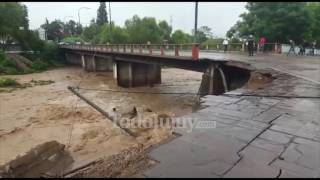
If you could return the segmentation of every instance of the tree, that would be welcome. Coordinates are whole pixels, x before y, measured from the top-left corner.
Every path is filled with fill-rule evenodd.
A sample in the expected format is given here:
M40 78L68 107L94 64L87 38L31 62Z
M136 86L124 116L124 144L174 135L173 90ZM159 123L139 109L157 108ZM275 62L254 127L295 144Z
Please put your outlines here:
M75 30L77 30L77 23L75 21L71 20L69 22L64 25L64 31L66 35L72 35L70 36L79 35L81 34Z
M108 23L108 18L106 8L106 3L104 2L100 2L100 5L97 11L97 23L100 27L101 26Z
M23 30L28 30L29 27L28 22L28 14L26 6L16 2L3 2L1 3L0 4L0 40L1 47L3 50L5 44L10 41L14 41L19 35L20 37L22 32L23 34Z
M171 33L172 31L172 27L168 25L169 24L165 21L160 21L158 25L160 29L161 35L161 39L164 40L169 40L170 38Z
M204 32L203 33L207 39L212 39L213 37L213 33L211 32L212 30L210 27L206 26L201 26L198 31L200 32Z
M126 20L125 25L126 30L129 35L129 43L146 43L149 41L152 43L161 43L162 40L161 35L161 31L157 23L156 24L156 19L151 17L145 17L141 19L136 15L133 18Z
M84 29L82 35L84 40L89 41L91 41L93 43L98 43L99 41L99 37L98 37L101 31L101 27L97 25L97 24L94 19L92 19L89 26L85 28Z
M186 32L185 34L182 30L177 30L172 34L171 38L171 42L175 44L183 44L190 43L192 42L192 38L190 34L189 36Z
M196 38L198 43L202 43L208 40L208 39L212 39L213 37L213 35L211 31L211 30L212 29L207 26L201 26L197 31L197 38ZM192 34L194 34L194 28L192 31Z
M100 38L99 43L103 43L104 44L110 42L108 43L120 44L125 43L123 44L128 43L129 36L126 31L126 30L118 26L115 26L114 23L111 23L112 28L112 32L110 34L110 27L107 25L102 26L101 32L99 35ZM110 36L112 36L112 41L109 40L111 40Z
M42 50L44 43L39 37L38 31L27 30L21 31L16 37L16 39L20 44L23 49L30 50Z
M46 19L46 23L40 26L46 31L46 32L48 40L59 41L63 39L65 35L64 32L64 24L63 22L59 20L55 20L50 23Z
M245 6L249 13L244 13L240 15L242 20L238 22L228 31L227 36L230 37L237 34L241 37L245 37L251 34L255 36L257 41L259 37L263 36L267 38L269 42L286 42L290 39L293 39L294 41L299 43L303 38L309 27L309 16L307 11L305 7L306 3L302 2L250 2Z
M309 2L306 6L306 8L309 14L310 20L310 27L308 30L308 31L305 36L309 41L313 41L315 40L318 42L320 42L320 32L320 3L318 2Z

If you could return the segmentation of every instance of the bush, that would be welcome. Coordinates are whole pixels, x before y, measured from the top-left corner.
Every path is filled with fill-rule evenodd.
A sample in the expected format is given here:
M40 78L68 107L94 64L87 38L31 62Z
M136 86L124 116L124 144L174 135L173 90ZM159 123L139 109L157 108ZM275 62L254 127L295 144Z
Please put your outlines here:
M18 81L17 83L16 80L9 78L0 77L0 87L6 87L19 85Z
M36 71L42 71L47 70L50 66L51 65L47 62L39 59L35 59L37 60L34 60L31 66L31 70L32 69Z
M68 38L64 38L63 41L64 42L73 44L77 42L79 42L84 43L85 41L80 37L66 37Z
M16 69L16 63L13 61L7 58L5 54L2 52L0 52L0 73L11 74L18 74L18 71Z

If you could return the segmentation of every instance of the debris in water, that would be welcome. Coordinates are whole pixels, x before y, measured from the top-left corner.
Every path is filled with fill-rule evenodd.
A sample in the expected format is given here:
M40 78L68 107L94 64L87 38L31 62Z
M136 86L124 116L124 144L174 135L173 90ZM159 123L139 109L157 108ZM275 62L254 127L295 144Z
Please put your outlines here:
M23 156L18 156L13 160L0 167L0 177L6 177L11 178L22 177L26 178L31 177L40 177L44 174L49 174L56 175L63 172L63 170L73 162L73 159L65 149L65 145L61 144L56 141L50 141L38 145L27 152Z

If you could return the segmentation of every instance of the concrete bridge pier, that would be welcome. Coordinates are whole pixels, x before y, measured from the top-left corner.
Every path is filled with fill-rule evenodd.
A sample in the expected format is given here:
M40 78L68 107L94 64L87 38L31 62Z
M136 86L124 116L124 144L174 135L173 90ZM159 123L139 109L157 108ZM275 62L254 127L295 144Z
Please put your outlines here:
M102 71L112 71L113 69L113 61L111 57L107 58L103 57L103 58L92 55L81 55L81 62L83 69L89 72Z
M158 65L145 64L139 63L125 62L121 61L117 61L115 65L114 75L117 80L118 85L122 87L132 87L150 85L157 84L161 83L161 67Z
M109 72L113 71L113 61L112 57L108 57L107 59L106 57L102 58L97 56L95 58L95 67L96 65L95 70L98 71L111 71Z
M79 58L79 55L72 53L65 53L65 57L66 61L70 64L77 65L81 65L81 62Z
M228 85L226 77L223 70L219 64L217 64L211 63L206 70L202 76L202 80L199 92L202 95L219 95L224 93L228 91Z
M97 69L95 56L89 55L81 55L81 58L82 66L84 69L85 70L89 72L95 72L96 70Z

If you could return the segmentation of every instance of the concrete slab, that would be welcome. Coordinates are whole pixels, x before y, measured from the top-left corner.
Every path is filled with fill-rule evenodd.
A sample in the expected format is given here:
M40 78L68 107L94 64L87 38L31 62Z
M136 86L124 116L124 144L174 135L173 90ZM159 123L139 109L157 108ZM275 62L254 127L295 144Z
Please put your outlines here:
M222 156L222 152L218 149L201 146L197 144L188 142L182 139L173 140L174 144L167 144L162 146L155 150L150 153L151 157L161 162L159 163L161 164L143 174L149 177L155 177L159 176L161 177L165 176L170 177L181 177L186 175L178 175L178 173L186 170L184 169L192 169L194 175L204 177L210 177L213 175L221 175L231 167L232 167L232 163L236 162L238 159L238 157L234 157L234 159L231 159L232 154L227 154L229 152L224 152L226 155ZM167 171L168 169L172 169L173 166L176 171ZM161 165L165 164L166 166Z
M293 172L302 176L302 177L309 178L313 178L318 177L318 174L319 170L314 170L298 165L294 163L292 163L282 160L276 160L275 162L270 165L270 166L280 168L283 170L285 170Z
M264 139L259 138L255 139L253 142L252 141L250 145L269 151L275 152L279 154L284 150L285 146L285 145L280 143Z
M278 156L281 153L279 152L270 151L253 146L249 145L244 150L239 153L240 154L247 160L249 160L255 162L255 164L262 164L267 165L274 160L274 158Z
M147 171L148 177L208 177L212 176L233 177L315 177L319 177L320 147L319 114L320 101L311 99L277 98L269 98L245 96L241 97L211 96L205 96L202 99L207 106L197 112L183 117L195 118L199 121L216 121L216 127L209 129L194 129L190 132L185 129L176 129L183 135L175 140L151 152L152 157L160 161L159 165L152 169ZM305 94L302 89L320 90L320 86L277 72L274 73L276 79L271 84L262 89L254 90L239 89L235 91L245 93L269 95L283 95L304 96ZM242 159L238 156L242 154ZM281 158L277 157L281 154Z
M281 144L285 144L289 142L292 137L292 136L282 133L277 132L270 130L266 130L266 131L262 133L259 137L260 138L272 141L273 142L277 142Z
M258 161L251 160L244 157L244 158L225 175L222 177L231 178L264 178L262 177L269 178L274 178L278 176L280 172L279 168L273 167L263 164L255 163Z

